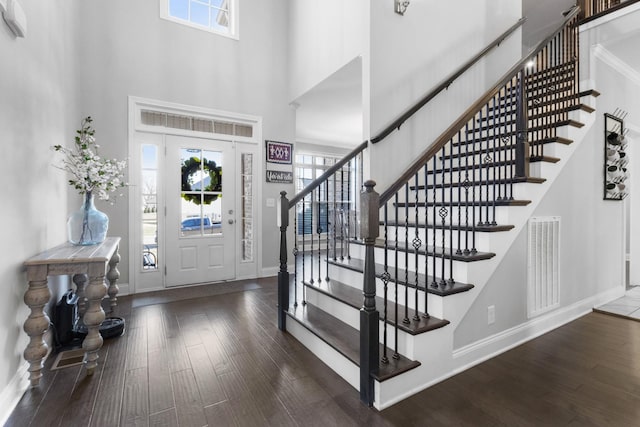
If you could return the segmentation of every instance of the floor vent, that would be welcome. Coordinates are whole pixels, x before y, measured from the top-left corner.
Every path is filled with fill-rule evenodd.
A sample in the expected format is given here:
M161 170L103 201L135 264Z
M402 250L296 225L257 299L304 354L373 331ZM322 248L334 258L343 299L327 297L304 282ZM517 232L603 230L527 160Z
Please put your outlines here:
M549 311L559 306L559 249L560 217L555 216L551 217L534 217L529 220L528 233L528 293L527 297L528 319Z
M59 352L50 369L51 370L61 369L82 364L83 362L85 350L81 348L80 349L76 349L64 351Z

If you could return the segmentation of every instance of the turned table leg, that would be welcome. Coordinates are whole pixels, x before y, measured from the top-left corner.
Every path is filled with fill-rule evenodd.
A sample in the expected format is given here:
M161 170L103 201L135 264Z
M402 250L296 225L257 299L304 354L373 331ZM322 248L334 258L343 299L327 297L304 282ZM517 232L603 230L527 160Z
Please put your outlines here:
M88 279L86 274L74 274L72 280L76 286L76 294L78 298L77 306L78 312L78 326L83 325L83 319L86 308L85 287Z
M88 375L92 375L97 365L98 353L103 343L103 339L99 332L99 327L105 318L105 313L101 305L101 301L106 294L107 288L104 279L104 264L92 264L89 268L89 282L85 289L85 294L88 306L83 316L83 320L88 332L81 346L85 351L84 361Z
M115 251L109 262L109 270L107 274L107 278L109 282L108 292L110 303L110 312L114 312L113 311L117 305L117 295L119 291L119 287L117 285L117 281L120 276L117 266L121 259L118 250L117 246Z
M35 266L28 268L27 274L29 286L24 296L24 301L31 311L27 319L24 324L24 330L30 338L30 340L23 354L29 365L29 379L32 386L37 386L42 375L43 361L48 351L48 347L46 343L43 339L43 335L48 329L50 321L47 315L44 311L44 307L50 299L50 293L47 283L47 266Z

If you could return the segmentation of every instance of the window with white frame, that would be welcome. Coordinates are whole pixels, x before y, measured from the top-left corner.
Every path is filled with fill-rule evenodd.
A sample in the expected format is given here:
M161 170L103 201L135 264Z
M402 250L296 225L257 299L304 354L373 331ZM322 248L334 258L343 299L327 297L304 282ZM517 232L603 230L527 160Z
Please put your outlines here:
M350 187L349 182L352 178L349 168L345 166L324 185L305 197L302 203L298 203L296 210L297 235L325 234L329 231L331 224L336 222L337 211L345 209L348 205L348 198L347 193ZM313 181L319 177L328 169L334 165L341 157L309 153L300 153L295 156L295 178L296 194L302 190Z
M237 2L240 0L160 0L160 4L161 10L160 14L162 18L196 28L237 39L238 37L237 12Z

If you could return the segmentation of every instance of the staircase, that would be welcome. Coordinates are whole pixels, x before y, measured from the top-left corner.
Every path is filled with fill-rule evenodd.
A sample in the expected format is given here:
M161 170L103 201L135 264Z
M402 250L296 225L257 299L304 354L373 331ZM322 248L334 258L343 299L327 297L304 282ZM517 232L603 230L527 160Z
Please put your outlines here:
M361 156L368 143L361 145L307 192L288 201L283 193L280 223L281 239L279 286L280 328L291 333L358 390L363 402L382 409L448 376L456 367L452 359L453 331L484 286L591 123L597 91L579 91L576 29L577 9L568 15L562 26L504 75L479 101L472 106L389 188L378 195L373 181L361 182ZM294 261L292 275L288 272L287 229L289 207L293 209ZM533 66L524 65L533 57Z

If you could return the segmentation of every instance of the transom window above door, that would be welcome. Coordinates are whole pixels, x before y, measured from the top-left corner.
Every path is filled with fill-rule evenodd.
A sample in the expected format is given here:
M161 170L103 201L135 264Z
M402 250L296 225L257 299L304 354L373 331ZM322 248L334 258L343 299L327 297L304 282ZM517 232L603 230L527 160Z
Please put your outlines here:
M238 38L237 23L237 2L240 0L160 0L160 16L165 19L199 29L237 39Z

